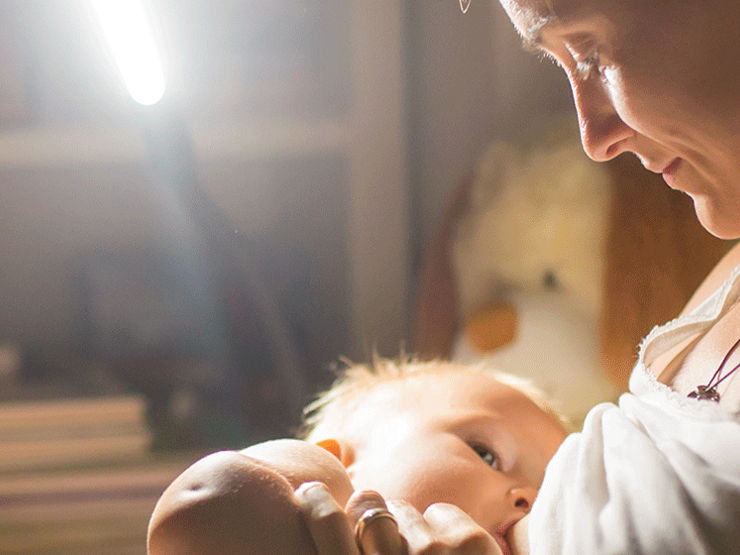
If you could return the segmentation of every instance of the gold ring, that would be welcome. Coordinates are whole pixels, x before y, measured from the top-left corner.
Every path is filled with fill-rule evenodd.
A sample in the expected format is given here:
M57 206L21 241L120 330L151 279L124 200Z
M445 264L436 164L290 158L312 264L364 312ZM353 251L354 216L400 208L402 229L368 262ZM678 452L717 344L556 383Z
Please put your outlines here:
M374 520L385 519L389 519L397 526L397 521L391 512L384 508L372 508L366 510L362 515L358 521L355 530L355 538L358 546L361 546L362 537L368 524Z

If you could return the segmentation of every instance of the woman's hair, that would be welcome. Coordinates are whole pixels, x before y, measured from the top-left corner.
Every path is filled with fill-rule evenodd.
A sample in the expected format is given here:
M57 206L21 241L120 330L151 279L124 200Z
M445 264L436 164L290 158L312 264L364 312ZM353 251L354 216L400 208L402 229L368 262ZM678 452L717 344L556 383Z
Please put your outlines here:
M443 360L419 361L412 358L404 357L397 359L374 357L372 362L364 364L356 364L343 360L344 367L338 370L338 376L330 388L322 393L304 409L303 423L298 431L297 437L311 441L317 440L316 433L323 434L336 430L363 401L366 394L380 385L395 381L400 381L414 376L446 373L473 372L483 373L497 381L520 392L560 424L566 432L571 431L572 426L569 420L555 408L547 396L528 380L509 374L494 370L486 363L464 364Z

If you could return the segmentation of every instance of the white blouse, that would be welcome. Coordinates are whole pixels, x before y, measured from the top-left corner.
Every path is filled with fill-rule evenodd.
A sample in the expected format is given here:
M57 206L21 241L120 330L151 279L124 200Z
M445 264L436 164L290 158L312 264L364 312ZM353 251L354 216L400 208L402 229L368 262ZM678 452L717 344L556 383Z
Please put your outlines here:
M530 514L529 533L531 555L672 554L721 554L740 553L740 406L721 407L712 401L690 399L658 381L648 367L657 356L691 336L706 330L726 313L740 297L740 268L736 268L724 285L691 313L652 330L641 346L638 360L630 380L630 393L621 396L618 405L603 403L593 408L586 418L582 432L568 437L548 466L543 484Z

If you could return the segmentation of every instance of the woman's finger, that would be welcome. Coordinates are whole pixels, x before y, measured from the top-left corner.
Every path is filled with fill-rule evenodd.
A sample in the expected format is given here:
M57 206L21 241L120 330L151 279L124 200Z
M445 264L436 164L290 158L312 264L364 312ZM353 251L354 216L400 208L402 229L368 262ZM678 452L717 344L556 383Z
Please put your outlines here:
M451 548L450 555L500 555L511 552L503 536L490 534L480 526L466 513L455 505L444 503L437 503L429 506L423 515L424 519L439 537Z
M318 482L309 482L301 485L295 492L295 496L308 527L316 547L317 555L361 555L355 541L351 523L341 506L336 502L326 486Z
M403 501L392 500L387 503L389 510L393 513L397 520L405 552L409 555L452 555L451 548L433 529L418 510L408 503Z
M351 522L355 523L355 539L363 555L404 555L405 551L399 532L397 521L393 514L389 511L383 498L375 491L360 491L352 495L347 503L346 510Z

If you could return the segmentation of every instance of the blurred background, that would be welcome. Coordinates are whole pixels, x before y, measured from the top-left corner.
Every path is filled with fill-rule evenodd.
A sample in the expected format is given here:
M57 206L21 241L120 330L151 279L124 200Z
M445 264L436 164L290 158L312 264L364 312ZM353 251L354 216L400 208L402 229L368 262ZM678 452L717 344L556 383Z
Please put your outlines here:
M182 469L208 451L289 435L299 421L301 407L333 379L332 366L342 356L356 361L413 350L420 275L427 249L437 233L451 196L492 140L519 141L536 134L543 122L573 111L567 84L555 66L524 53L497 1L475 0L465 16L455 0L154 0L144 3L166 79L163 99L148 107L135 102L128 92L89 3L76 1L0 0L0 308L0 553L144 553L146 521L160 492Z
M425 244L434 233L448 197L488 141L537 125L539 113L570 109L567 87L555 70L520 52L517 39L494 2L477 2L464 18L455 1L395 2L289 0L208 2L159 0L146 4L167 80L163 99L152 106L140 106L128 93L89 5L84 2L2 1L0 43L0 251L5 262L0 271L0 339L6 359L2 397L88 395L133 389L163 389L151 375L162 372L164 381L190 381L205 389L254 378L269 396L292 385L278 382L290 376L299 381L289 402L299 406L332 377L327 368L340 356L364 361L375 351L392 357L409 344L415 280ZM283 422L264 433L286 432Z

